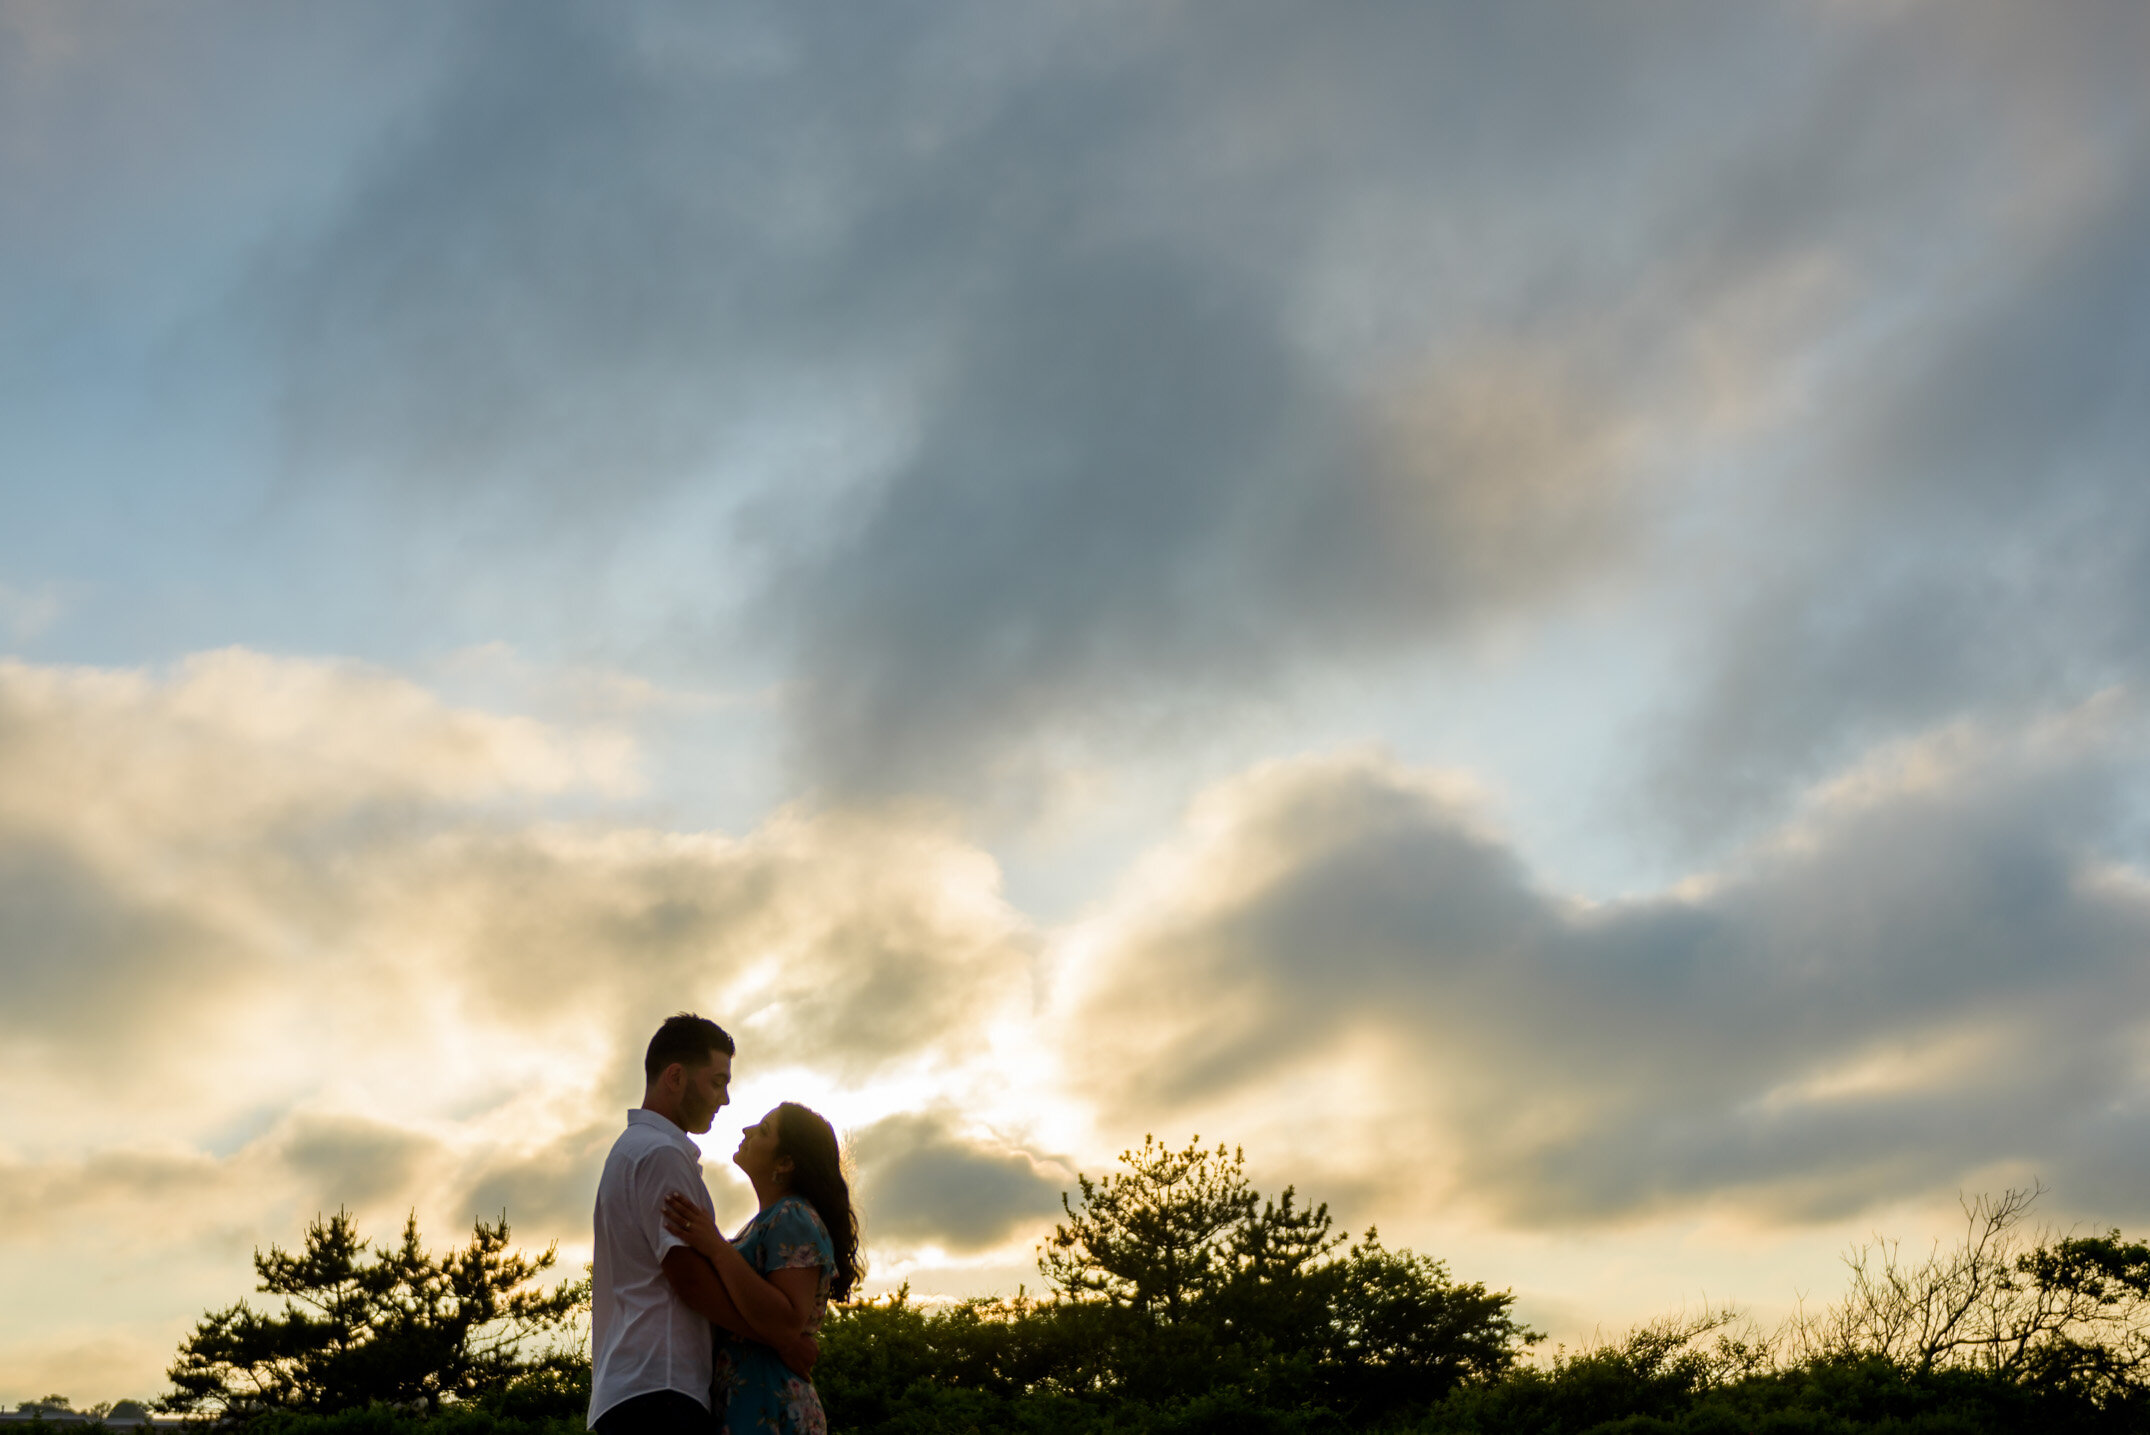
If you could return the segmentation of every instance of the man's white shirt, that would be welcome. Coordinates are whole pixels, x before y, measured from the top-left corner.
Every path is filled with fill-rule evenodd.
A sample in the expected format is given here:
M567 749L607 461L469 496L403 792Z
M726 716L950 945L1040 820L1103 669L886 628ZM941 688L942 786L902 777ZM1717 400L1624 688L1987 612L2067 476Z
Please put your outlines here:
M701 1175L699 1150L675 1123L651 1111L636 1108L608 1154L597 1193L594 1216L591 1428L606 1410L635 1396L668 1390L683 1392L707 1408L713 1371L713 1331L709 1322L686 1306L673 1291L661 1268L664 1255L686 1243L666 1229L661 1215L664 1197L681 1190L714 1216L713 1203Z

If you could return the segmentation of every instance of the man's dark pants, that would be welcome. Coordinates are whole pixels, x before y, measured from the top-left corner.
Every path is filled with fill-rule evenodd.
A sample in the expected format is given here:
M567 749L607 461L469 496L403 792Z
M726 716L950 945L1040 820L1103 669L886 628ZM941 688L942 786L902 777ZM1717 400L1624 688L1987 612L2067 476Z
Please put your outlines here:
M710 1412L692 1398L678 1391L666 1390L631 1397L611 1407L600 1416L593 1428L597 1435L714 1435L716 1427Z

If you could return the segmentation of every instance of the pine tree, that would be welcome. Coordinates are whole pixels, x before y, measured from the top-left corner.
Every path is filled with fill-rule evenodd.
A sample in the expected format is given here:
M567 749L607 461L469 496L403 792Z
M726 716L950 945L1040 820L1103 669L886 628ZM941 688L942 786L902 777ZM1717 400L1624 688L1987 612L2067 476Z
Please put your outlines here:
M510 1249L508 1222L476 1222L470 1245L435 1257L423 1248L413 1215L396 1244L376 1247L360 1238L347 1212L310 1223L302 1249L292 1254L276 1246L253 1256L261 1293L284 1297L280 1311L260 1312L244 1301L204 1316L184 1342L168 1375L177 1389L161 1403L162 1409L239 1417L274 1409L323 1412L380 1404L437 1411L444 1402L470 1401L527 1373L569 1365L580 1357L558 1343L588 1301L587 1281L566 1282L548 1290L535 1284L556 1262L556 1248L533 1257Z

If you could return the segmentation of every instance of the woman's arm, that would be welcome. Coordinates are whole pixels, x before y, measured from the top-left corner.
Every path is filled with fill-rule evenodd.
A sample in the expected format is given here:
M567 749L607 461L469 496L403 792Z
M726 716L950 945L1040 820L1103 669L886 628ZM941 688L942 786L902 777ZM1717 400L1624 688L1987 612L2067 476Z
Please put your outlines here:
M759 1339L737 1308L708 1260L692 1248L675 1248L664 1257L661 1267L671 1286L685 1304L726 1333L749 1340ZM780 1360L797 1375L809 1378L818 1357L818 1343L813 1336L801 1334L791 1341L772 1343Z
M747 1335L747 1323L736 1307L708 1260L692 1249L675 1247L661 1260L662 1272L676 1295L691 1309L725 1331L735 1335Z
M716 1227L707 1213L683 1195L675 1193L666 1198L665 1225L710 1262L752 1338L781 1349L802 1335L815 1307L819 1284L819 1268L799 1267L777 1271L766 1277L754 1269Z

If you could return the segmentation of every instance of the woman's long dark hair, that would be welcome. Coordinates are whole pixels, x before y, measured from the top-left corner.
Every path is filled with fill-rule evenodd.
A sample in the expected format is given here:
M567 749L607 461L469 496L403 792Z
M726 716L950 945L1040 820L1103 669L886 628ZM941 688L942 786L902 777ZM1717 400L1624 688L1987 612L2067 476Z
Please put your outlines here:
M804 1198L818 1214L831 1236L836 1262L831 1296L837 1300L847 1299L864 1273L860 1247L859 1223L842 1167L837 1140L829 1121L799 1103L784 1102L777 1109L777 1155L791 1159L793 1165L786 1193Z

